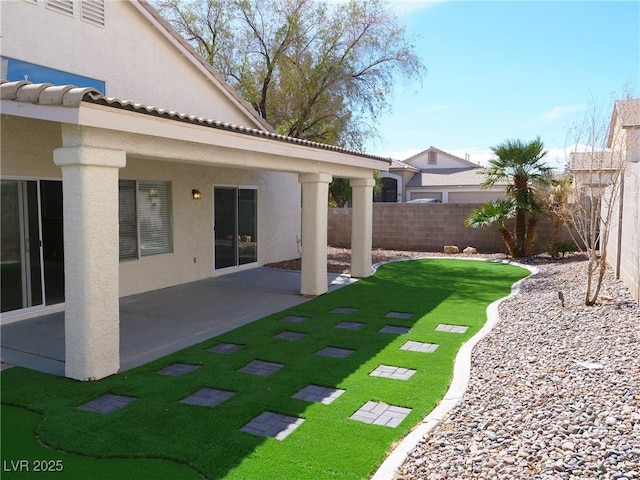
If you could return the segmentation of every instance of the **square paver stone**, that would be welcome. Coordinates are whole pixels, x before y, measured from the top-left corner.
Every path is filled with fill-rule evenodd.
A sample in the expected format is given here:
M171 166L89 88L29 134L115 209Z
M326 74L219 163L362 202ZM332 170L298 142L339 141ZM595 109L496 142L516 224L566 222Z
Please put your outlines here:
M208 349L209 352L212 352L226 354L230 354L242 349L245 345L238 344L224 343L220 343Z
M468 329L468 327L464 326L453 325L445 324L439 324L436 328L435 330L438 331L452 333L456 333L460 334L465 333Z
M412 409L401 407L393 406L383 403L369 401L349 418L369 424L385 426L393 428L397 427L411 411Z
M214 407L235 395L236 392L207 388L202 388L191 395L181 400L180 403L201 406Z
M276 338L283 339L291 341L296 341L301 339L308 335L303 333L298 332L288 331L283 331L273 336Z
M308 385L292 396L292 398L298 399L310 402L319 402L327 405L330 404L345 392L345 390L313 385Z
M239 370L241 372L259 376L269 376L275 373L279 370L284 367L284 364L277 363L273 362L269 362L258 360L253 360L248 364L243 367Z
M437 344L426 343L414 341L408 341L400 347L401 350L405 350L410 351L424 353L432 353L438 348Z
M370 373L370 376L386 378L401 380L407 380L417 372L415 370L399 367L384 365L380 365Z
M386 318L407 319L411 318L414 314L413 313L405 312L400 312L390 311L392 312L388 312L385 316Z
M192 372L200 367L197 365L186 364L178 363L174 363L162 369L157 372L159 374L171 376L182 376Z
M326 347L314 353L317 355L335 358L345 358L355 352L355 350L346 349L334 347Z
M79 406L77 408L81 410L104 414L109 414L125 407L131 403L137 398L134 397L112 394L106 394Z
M379 332L380 333L401 334L405 334L410 332L412 328L397 326L387 325L380 329Z
M302 323L306 322L309 318L310 317L296 316L287 316L281 319L282 322L291 323Z
M350 314L354 313L358 311L359 310L355 308L341 307L337 307L330 311L330 313L339 314Z
M337 324L336 323L335 328L337 328L355 330L357 330L361 328L365 325L364 323L356 322L341 322Z
M259 436L270 437L282 441L304 422L304 419L274 413L266 411L262 413L244 426L240 430L244 432Z

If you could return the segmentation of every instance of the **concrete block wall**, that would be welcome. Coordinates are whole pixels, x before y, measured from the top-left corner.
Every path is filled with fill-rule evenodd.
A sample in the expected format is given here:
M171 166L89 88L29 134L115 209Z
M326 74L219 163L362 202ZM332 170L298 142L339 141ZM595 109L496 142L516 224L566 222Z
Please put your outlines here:
M467 229L464 225L464 221L472 210L481 204L441 204L397 203L373 203L373 248L442 252L444 245L457 245L461 250L468 246L472 246L485 253L505 252L506 248L496 227L484 229ZM351 229L351 210L347 208L329 209L328 224L328 244L337 247L350 247ZM540 252L550 241L550 222L543 218L538 222L538 240L534 246L535 251ZM563 228L560 236L562 241L570 241L570 234Z
M630 163L625 173L623 205L620 247L620 258L610 258L610 264L619 266L619 277L629 289L636 302L640 303L640 163Z

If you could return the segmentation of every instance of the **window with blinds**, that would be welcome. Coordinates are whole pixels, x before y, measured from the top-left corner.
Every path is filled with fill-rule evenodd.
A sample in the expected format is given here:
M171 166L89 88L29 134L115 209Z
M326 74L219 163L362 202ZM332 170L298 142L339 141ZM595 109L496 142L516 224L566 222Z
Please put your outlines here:
M119 213L120 235L120 259L131 259L158 254L169 253L173 251L171 188L171 182L119 180Z
M127 259L134 259L138 257L138 246L136 204L136 182L132 180L119 180L119 254L120 260Z

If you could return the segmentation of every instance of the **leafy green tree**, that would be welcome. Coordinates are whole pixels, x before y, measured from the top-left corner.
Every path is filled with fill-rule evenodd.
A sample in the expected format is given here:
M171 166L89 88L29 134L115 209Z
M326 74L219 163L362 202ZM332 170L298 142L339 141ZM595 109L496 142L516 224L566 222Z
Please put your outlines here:
M489 188L502 181L507 181L506 192L507 199L513 204L515 221L515 226L513 234L513 247L509 252L512 257L522 257L528 254L536 238L537 222L542 210L542 206L538 196L538 187L547 185L550 179L551 169L542 160L547 153L544 149L544 145L539 137L528 143L518 139L510 140L490 148L497 158L490 160L489 165L485 172L485 180L482 185L483 188ZM487 226L476 222L470 217L469 226Z
M389 109L389 99L396 79L421 80L426 70L416 55L397 18L383 0L353 0L337 3L321 0L157 0L155 4L166 19L257 111L279 134L360 150L365 142L376 134L374 124L380 113Z
M329 207L338 207L340 208L346 206L351 201L352 195L351 187L348 179L342 178L334 178L329 187ZM379 194L382 190L381 176L380 171L374 171L374 176L375 184L373 190L374 197Z

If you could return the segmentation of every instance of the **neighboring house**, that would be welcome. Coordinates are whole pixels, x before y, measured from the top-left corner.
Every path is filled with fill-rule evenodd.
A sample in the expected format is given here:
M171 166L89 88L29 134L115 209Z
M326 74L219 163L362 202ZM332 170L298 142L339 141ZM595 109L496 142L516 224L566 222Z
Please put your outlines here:
M393 160L389 172L383 173L382 178L383 189L377 200L404 202L420 199L431 198L443 203L483 203L503 197L506 183L499 183L488 189L482 189L481 185L484 180L484 168L476 164L433 147L421 152L403 161Z
M610 184L615 177L616 173L626 162L633 163L640 161L640 99L627 100L615 102L608 131L606 149L601 150L570 152L569 170L576 186L587 193L599 196L600 190Z
M166 287L297 257L299 238L303 247L301 294L318 295L326 292L327 187L333 176L349 179L353 188L353 207L359 220L353 224L352 276L366 277L371 274L371 208L374 170L388 170L387 159L279 135L145 2L26 0L0 3L0 24L2 39L1 131L2 213L0 262L2 269L2 323L65 309L66 376L83 380L98 379L119 371L119 297Z
M570 152L569 171L572 177L574 186L585 194L597 197L601 196L601 190L612 182L624 161L619 150L601 150L603 151L580 152Z
M617 101L614 106L607 139L607 147L616 153L623 162L624 169L619 185L618 191L614 198L614 206L609 239L607 247L607 259L617 278L620 278L629 289L636 302L640 303L640 141L640 99L632 99L623 101ZM610 186L605 194L609 196L613 192Z

